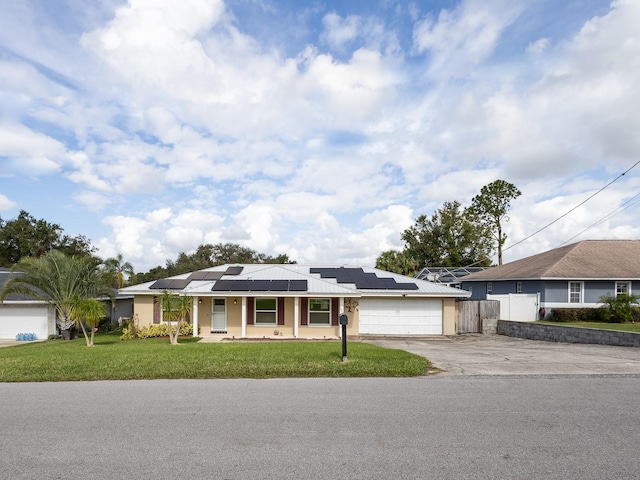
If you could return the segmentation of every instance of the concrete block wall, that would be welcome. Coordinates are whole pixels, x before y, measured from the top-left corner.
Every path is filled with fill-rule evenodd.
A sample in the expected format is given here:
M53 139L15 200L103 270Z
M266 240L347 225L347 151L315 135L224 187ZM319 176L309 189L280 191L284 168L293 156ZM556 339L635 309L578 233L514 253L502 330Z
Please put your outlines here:
M551 325L536 323L499 320L497 327L497 333L503 335L513 337L536 340L570 343L598 344L620 346L640 347L640 334L638 333L565 326Z

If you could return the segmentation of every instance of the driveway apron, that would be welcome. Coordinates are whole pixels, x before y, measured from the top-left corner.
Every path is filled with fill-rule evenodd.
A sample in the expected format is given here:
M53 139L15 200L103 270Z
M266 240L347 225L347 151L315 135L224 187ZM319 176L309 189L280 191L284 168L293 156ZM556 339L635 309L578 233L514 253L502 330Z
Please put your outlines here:
M452 337L403 337L366 339L368 343L389 348L402 349L426 357L437 367L449 375L602 375L623 374L640 375L640 348L596 345L557 343L528 340L497 335L472 334Z

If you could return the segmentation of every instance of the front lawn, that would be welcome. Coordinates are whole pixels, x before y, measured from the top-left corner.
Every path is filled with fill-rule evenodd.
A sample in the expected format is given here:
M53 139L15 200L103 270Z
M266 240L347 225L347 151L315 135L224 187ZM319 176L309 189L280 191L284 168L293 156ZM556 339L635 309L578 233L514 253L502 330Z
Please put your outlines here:
M194 338L180 338L180 346L170 346L168 339L155 339L120 341L117 334L96 335L95 347L87 348L83 337L72 341L57 340L0 348L0 382L24 382L149 379L172 379L320 377L401 377L425 375L431 366L425 358L401 350L389 349L358 342L348 342L348 361L342 362L341 343L336 341L242 342L200 343Z
M599 329L623 331L634 332L640 333L640 323L617 323L595 322L583 322L579 321L571 322L562 322L541 321L537 322L547 324L562 326L573 326L578 327Z

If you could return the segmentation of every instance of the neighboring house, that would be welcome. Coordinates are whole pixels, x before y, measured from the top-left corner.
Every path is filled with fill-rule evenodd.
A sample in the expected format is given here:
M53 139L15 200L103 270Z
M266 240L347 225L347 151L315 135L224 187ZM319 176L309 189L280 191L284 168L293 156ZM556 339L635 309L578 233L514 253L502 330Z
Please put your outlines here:
M105 297L99 299L104 302L106 307L106 319L111 323L121 325L123 321L128 320L133 316L133 295L129 294L123 294L114 289L113 294L113 301Z
M424 267L415 277L419 279L426 280L436 283L444 284L453 287L460 288L461 278L471 274L485 270L487 267L448 267L435 266L431 267Z
M510 295L513 300L518 301L519 297L535 299L536 307L532 318L521 318L525 320L534 320L538 317L548 316L553 308L594 308L601 305L600 298L604 295L632 294L636 289L640 291L640 240L585 240L495 267L461 278L461 288L472 293L471 299L500 299ZM501 318L508 319L505 315L501 313Z
M55 316L55 311L54 307L45 302L35 300L30 297L21 295L9 295L0 305L0 339L15 339L17 334L24 333L32 333L36 335L37 339L47 339L48 336L56 333ZM0 291L3 289L5 284L12 275L20 275L19 271L12 274L7 268L0 268Z
M470 296L467 292L445 286L368 267L316 266L293 264L248 264L220 266L120 289L120 293L134 295L134 312L140 326L163 322L159 299L165 290L193 297L193 312L194 336L200 329L200 336L213 336L244 338L338 338L340 334L338 317L343 311L348 317L347 335L455 335L456 310L455 298Z

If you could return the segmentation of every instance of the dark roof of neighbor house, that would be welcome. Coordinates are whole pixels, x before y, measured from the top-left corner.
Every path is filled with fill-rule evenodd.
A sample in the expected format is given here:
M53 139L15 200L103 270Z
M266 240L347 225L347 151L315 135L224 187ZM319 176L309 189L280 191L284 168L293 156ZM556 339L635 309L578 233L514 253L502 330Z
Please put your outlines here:
M0 292L4 289L5 285L12 275L15 276L19 275L22 272L13 272L9 269L2 267L0 270ZM37 300L27 295L19 294L9 294L5 299L5 301L11 301L13 302L18 301L33 302Z
M495 281L513 279L577 279L640 279L640 240L585 240L573 244L561 247L463 277L460 281Z

